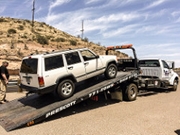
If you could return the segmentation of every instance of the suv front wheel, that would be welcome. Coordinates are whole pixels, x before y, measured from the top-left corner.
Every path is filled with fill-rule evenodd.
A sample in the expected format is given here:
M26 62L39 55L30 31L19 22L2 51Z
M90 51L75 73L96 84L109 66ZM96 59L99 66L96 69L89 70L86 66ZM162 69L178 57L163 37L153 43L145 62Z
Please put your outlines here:
M60 82L57 88L57 92L58 96L62 99L66 99L70 97L74 94L75 85L74 84L70 79L65 79L67 80L62 80L64 81Z
M105 72L105 77L109 79L115 78L117 74L117 66L114 64L110 64L107 68Z

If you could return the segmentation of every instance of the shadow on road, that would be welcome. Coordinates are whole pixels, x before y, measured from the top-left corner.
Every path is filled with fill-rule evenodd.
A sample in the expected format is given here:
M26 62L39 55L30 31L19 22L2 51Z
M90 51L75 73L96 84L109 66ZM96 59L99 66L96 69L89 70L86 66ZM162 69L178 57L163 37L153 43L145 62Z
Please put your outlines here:
M178 135L180 135L180 129L176 130L174 132Z
M167 93L174 92L167 89L150 89L148 90L140 90L138 94L138 97L149 96L155 95L161 93Z

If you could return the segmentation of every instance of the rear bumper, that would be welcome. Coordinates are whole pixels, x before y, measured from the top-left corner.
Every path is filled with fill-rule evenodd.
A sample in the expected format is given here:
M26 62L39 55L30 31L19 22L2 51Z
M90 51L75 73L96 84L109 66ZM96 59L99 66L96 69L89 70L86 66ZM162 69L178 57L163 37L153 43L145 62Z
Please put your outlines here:
M41 88L32 87L21 84L20 83L19 87L26 90L27 91L31 93L36 93L43 94L52 92L56 89L56 85L51 86L43 88L39 89Z

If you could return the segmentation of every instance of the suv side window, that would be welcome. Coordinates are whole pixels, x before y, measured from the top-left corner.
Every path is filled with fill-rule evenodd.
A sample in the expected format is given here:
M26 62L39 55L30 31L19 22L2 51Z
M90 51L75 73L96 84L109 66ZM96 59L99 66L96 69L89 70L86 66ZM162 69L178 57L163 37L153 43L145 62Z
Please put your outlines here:
M78 52L71 52L73 53L69 53L65 54L65 57L68 65L79 63L81 62Z
M57 56L53 56L51 57L45 58L45 71L46 71L58 68L65 66L64 65L62 57L62 55L55 55Z
M96 57L93 53L88 50L83 50L82 52L81 50L81 54L84 60L84 61L93 60L91 59L96 59Z

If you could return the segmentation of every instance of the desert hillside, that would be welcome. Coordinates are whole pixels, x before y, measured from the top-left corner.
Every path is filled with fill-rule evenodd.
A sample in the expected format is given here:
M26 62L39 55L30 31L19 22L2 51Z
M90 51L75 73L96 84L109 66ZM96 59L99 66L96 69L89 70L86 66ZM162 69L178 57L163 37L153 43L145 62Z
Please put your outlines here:
M30 20L26 20L11 18L5 18L1 17L0 20L0 63L5 60L7 60L10 62L9 69L19 69L22 58L32 53L40 53L55 50L59 50L71 48L71 49L76 48L81 48L86 47L91 49L98 54L104 54L105 52L105 47L102 46L98 44L88 41L88 38L81 39L80 36L75 37L67 33L50 26L43 22L34 22L33 28ZM116 55L120 57L128 57L126 54L118 52L119 53L116 52ZM110 52L114 55L115 52Z

